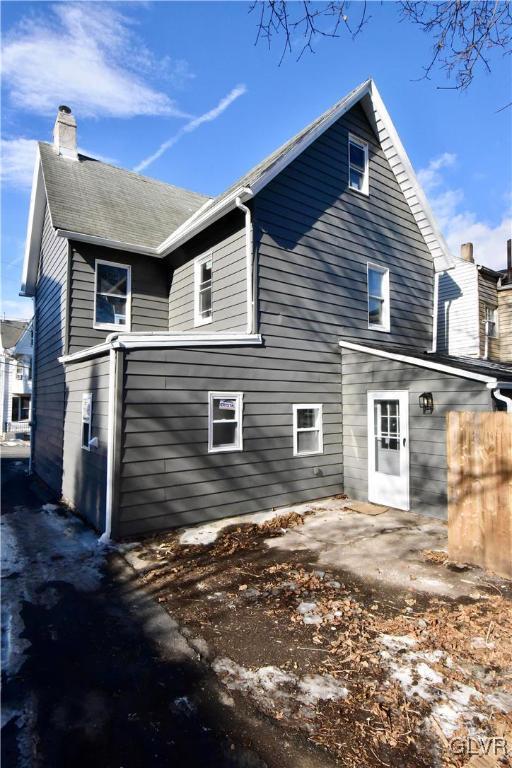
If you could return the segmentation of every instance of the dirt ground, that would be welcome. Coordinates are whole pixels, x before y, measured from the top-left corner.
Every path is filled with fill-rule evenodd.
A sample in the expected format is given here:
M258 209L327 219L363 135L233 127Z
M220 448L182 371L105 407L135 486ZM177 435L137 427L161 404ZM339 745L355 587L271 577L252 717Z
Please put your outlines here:
M459 766L512 766L505 753L512 753L512 592L510 583L449 563L442 549L417 551L409 583L374 577L375 563L368 564L369 578L362 577L360 568L324 567L318 546L284 547L282 541L294 542L307 525L313 531L321 515L345 513L318 507L275 517L256 523L241 523L220 529L209 543L189 544L181 531L158 536L126 549L145 587L179 622L194 648L211 666L226 691L226 701L237 711L249 705L256 716L282 728L283 738L301 740L324 758L318 763L354 768ZM423 580L446 584L456 597L417 588L417 562L421 562ZM375 525L374 521L362 520L362 525Z

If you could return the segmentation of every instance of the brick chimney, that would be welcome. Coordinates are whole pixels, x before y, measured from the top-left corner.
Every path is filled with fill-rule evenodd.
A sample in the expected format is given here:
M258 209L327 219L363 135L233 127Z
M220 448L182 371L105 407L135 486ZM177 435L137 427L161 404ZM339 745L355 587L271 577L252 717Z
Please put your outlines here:
M460 254L462 259L467 262L474 263L473 250L473 243L469 242L461 245L461 250Z
M53 132L53 144L58 154L70 160L78 160L77 147L77 132L76 121L68 106L62 105L58 107L58 112Z

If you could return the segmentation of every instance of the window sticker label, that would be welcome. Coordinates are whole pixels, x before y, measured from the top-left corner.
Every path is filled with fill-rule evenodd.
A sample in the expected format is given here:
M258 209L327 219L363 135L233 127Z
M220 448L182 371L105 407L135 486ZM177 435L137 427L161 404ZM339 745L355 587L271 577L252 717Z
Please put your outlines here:
M219 409L226 410L235 410L236 406L236 404L234 400L220 400L219 403Z

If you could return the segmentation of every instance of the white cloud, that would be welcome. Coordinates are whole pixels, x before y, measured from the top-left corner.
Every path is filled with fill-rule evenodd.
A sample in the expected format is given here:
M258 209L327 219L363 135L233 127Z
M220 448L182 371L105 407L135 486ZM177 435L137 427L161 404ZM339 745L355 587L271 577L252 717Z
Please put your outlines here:
M55 113L59 104L66 103L82 116L97 117L132 117L136 115L159 115L188 117L167 94L152 87L143 79L142 75L163 76L163 68L170 79L173 72L173 61L166 58L163 64L156 60L134 33L131 20L119 12L100 3L57 3L49 8L45 17L27 18L8 36L3 47L3 77L13 104L30 112L45 115ZM183 81L191 76L185 63L177 60L174 65L174 78Z
M27 320L31 318L33 314L33 304L32 299L27 298L25 299L21 298L17 300L3 300L1 304L1 312L7 319L18 320Z
M510 238L512 230L512 214L509 206L505 205L498 224L493 224L479 218L478 214L470 209L466 204L463 189L450 187L442 171L454 166L457 159L456 154L444 153L429 162L428 166L418 172L418 177L427 194L438 224L442 231L452 252L456 257L460 252L461 243L473 242L475 261L494 269L501 269L505 268L506 252L506 241Z
M8 183L16 187L25 188L30 188L34 169L37 141L24 138L16 138L14 139L2 139L1 144L1 154L2 158L1 169L1 178L3 182Z
M232 89L231 92L220 101L217 106L200 116L192 119L188 122L173 136L161 144L155 152L140 162L133 170L139 172L145 169L181 139L184 134L193 132L204 123L211 122L218 118L234 101L242 95L246 93L246 86L242 84Z

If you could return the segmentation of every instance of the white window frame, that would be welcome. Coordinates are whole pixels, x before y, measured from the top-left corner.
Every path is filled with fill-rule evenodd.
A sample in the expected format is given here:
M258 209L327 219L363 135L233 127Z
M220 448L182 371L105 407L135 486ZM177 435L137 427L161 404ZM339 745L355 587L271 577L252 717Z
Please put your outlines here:
M367 266L367 308L368 328L385 332L390 332L390 278L389 269L368 261ZM370 322L370 296L369 273L371 269L380 273L384 276L382 283L383 292L383 296L378 298L383 298L383 316L382 323L374 323Z
M82 397L81 424L81 432L80 436L81 440L81 446L82 450L91 451L92 433L92 420L93 394L90 392L83 392ZM88 430L87 434L88 436L87 443L84 445L84 425L88 424ZM85 413L85 403L88 402L88 414Z
M498 318L498 314L497 307L490 304L484 304L484 310L485 336L490 339L496 339L499 337ZM491 322L494 324L494 334L488 334L488 323ZM492 312L493 318L491 321L487 316L487 314Z
M208 391L208 453L218 453L243 451L243 392ZM235 399L236 403L235 420L238 426L237 433L237 443L229 446L219 447L213 446L213 424L222 422L222 420L213 421L213 402L214 398L229 399ZM233 420L228 421L233 422Z
M293 404L293 456L305 456L322 454L324 452L323 437L323 408L322 404L308 403L303 404ZM319 435L319 450L298 452L298 432L318 431ZM306 428L299 428L297 415L298 411L303 409L317 409L318 413L317 418L317 423L315 426Z
M213 252L210 251L195 258L194 263L194 325L195 327L211 323L213 319ZM211 313L209 318L202 318L200 311L200 304L199 300L201 284L201 266L210 259L211 261L211 269L212 277L210 282L211 300Z
M93 328L101 330L104 329L128 332L131 330L131 266L126 264L100 259L95 259L94 301ZM120 268L127 270L127 284L126 307L126 323L123 325L111 323L100 323L96 321L96 307L98 291L98 265L105 265Z
M369 147L368 143L357 136L349 133L348 142L348 188L353 192L367 196L369 196ZM350 159L350 147L351 143L355 144L364 151L365 161L362 190L351 186L350 179L351 162ZM358 167L356 170L361 171Z

